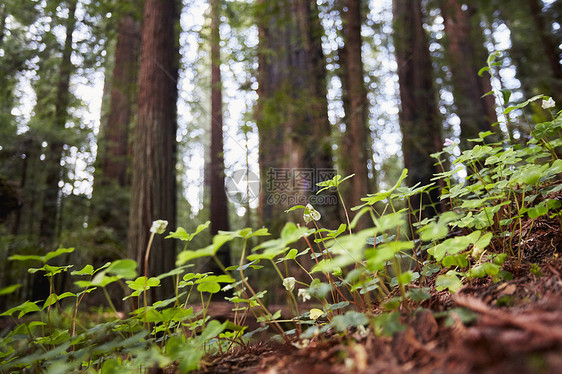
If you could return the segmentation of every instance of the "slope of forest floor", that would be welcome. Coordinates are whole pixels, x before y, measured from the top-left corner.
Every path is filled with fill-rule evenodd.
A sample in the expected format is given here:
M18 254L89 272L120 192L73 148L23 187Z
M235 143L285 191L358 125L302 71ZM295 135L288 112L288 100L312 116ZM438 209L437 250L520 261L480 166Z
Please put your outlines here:
M514 273L514 280L495 283L485 278L464 286L461 290L452 295L447 291L436 291L433 286L430 298L414 311L402 310L402 323L406 328L390 337L378 336L370 332L351 331L345 338L338 335L316 337L307 341L296 341L289 344L282 344L266 341L254 342L228 353L206 358L206 363L199 373L381 373L562 373L562 260L560 256L562 237L559 223L545 220L535 222L532 235L525 245L526 260L519 268L504 266ZM459 313L446 313L457 309ZM378 314L376 307L372 312Z

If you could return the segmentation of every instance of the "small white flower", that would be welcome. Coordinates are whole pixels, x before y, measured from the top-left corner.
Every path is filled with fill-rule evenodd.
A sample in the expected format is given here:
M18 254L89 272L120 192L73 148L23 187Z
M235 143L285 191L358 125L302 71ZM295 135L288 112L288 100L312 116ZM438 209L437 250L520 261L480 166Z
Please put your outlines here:
M543 99L542 103L542 107L543 109L547 109L555 107L555 102L552 97L550 97L546 100Z
M305 302L311 299L311 296L307 289L302 289L302 288L298 290L298 297L301 297L304 303Z
M450 139L448 138L446 138L443 144L444 147L449 147L447 146L455 145L456 143Z
M160 234L164 233L168 224L168 221L164 220L155 220L157 221L153 221L152 226L150 229L150 232L153 233Z
M482 255L484 251L484 249L475 246L472 250L471 255L474 259L479 259Z
M307 347L309 345L310 341L309 339L303 339L298 341L292 342L291 343L292 345L299 349L303 349Z
M294 290L295 284L295 278L293 277L288 277L283 280L283 284L286 289L290 292L291 292Z
M365 328L363 325L359 325L358 327L357 325L357 331L356 331L359 336L363 338L367 337L370 333L369 329Z
M321 216L319 212L315 210L313 206L310 203L306 206L303 217L306 224L310 223L308 222L316 221L320 220Z

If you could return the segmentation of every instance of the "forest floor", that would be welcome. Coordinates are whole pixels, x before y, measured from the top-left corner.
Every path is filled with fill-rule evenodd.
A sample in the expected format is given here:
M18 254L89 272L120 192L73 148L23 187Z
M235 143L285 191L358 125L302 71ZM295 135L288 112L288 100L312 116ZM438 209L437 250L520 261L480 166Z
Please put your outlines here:
M454 294L432 289L431 298L422 303L418 312L404 310L401 314L406 329L389 337L350 332L345 338L338 335L316 337L306 342L281 344L265 341L254 342L228 353L206 358L206 364L198 373L398 373L562 373L562 242L561 226L555 221L537 220L532 227L532 233L524 249L525 257L521 266L509 265L503 267L515 274L513 280L495 283L485 278L466 286ZM460 314L446 313L454 308L459 308L473 317L463 323Z

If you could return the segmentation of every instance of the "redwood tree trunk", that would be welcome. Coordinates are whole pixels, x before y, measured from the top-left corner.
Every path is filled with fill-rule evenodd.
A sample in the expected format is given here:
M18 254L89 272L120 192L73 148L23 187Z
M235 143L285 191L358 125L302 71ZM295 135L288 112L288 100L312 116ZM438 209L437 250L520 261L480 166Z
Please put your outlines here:
M58 134L51 134L51 138L48 142L48 151L45 155L45 166L46 172L45 193L43 199L42 213L40 221L40 233L39 235L41 243L44 247L52 246L55 237L60 188L59 187L59 182L61 178L62 169L60 163L62 157L64 142ZM54 130L65 130L65 126L68 116L68 108L70 100L69 86L71 73L73 68L71 61L71 57L73 49L73 34L75 27L75 22L76 0L69 2L69 13L66 23L66 35L60 67L57 85L54 119Z
M272 231L276 232L287 217L283 212L288 206L307 203L317 190L316 183L334 175L331 151L331 131L327 115L326 82L325 62L321 44L322 29L315 0L285 0L281 1L263 0L265 13L260 18L259 70L258 75L259 84L258 125L260 141L260 164L262 180L262 194L260 198L261 217L264 224ZM337 199L327 194L317 201L315 206L323 215L322 224L332 227L338 219Z
M562 66L560 62L561 55L558 47L552 34L547 28L542 8L542 1L538 0L528 0L528 2L536 29L537 29L544 53L552 72L553 82L552 81L553 96L558 99L562 98ZM557 100L557 107L560 107L561 103Z
M453 91L457 113L461 121L461 150L471 149L473 145L467 139L478 138L478 132L493 131L491 124L498 122L494 108L493 96L489 95L483 98L482 96L491 90L491 85L488 76L479 77L478 72L485 64L486 60L481 29L477 26L475 31L471 23L470 6L463 10L461 3L456 0L441 0L442 15L444 19L445 31L447 37L446 48L452 73Z
M428 42L424 31L420 0L393 0L393 7L395 51L398 71L401 105L399 119L402 136L402 149L405 167L409 170L407 182L411 187L419 182L423 185L432 184L431 179L434 173L441 172L434 166L435 160L429 155L442 150L441 124L439 119L433 79L431 58L429 53ZM423 216L430 216L440 209L439 190L435 187L429 194L430 201L424 197L421 204L426 207L423 211ZM416 210L421 205L419 200L414 199L413 204ZM431 203L434 207L425 206Z
M341 52L340 62L343 75L342 80L346 130L341 141L340 159L339 163L342 168L341 172L342 176L356 174L349 183L342 185L348 209L361 203L361 198L365 197L370 190L367 165L371 152L371 135L367 124L369 104L365 87L362 54L362 45L361 28L362 24L361 7L361 1L355 0L343 0L343 7L347 10L342 10L344 40L345 44ZM359 223L358 228L364 228L368 225L367 215Z
M132 16L126 15L119 22L117 41L115 51L114 65L111 83L111 94L110 111L108 117L104 136L106 151L103 157L103 173L106 178L115 182L122 187L130 184L127 176L128 164L127 160L128 152L128 135L136 103L140 44L140 28L138 23Z
M282 168L285 163L285 156L283 152L283 145L286 135L281 123L284 121L283 102L274 98L276 96L284 101L286 96L280 89L287 84L285 75L289 68L289 62L287 54L279 54L283 47L284 40L288 38L287 27L283 27L280 19L284 19L288 2L284 0L278 3L268 0L258 0L263 13L258 15L257 21L259 38L258 53L258 88L257 92L259 97L256 110L256 121L258 129L259 145L259 156L261 187L259 199L259 216L262 224L269 228L270 232L277 231L281 227L274 227L273 223L281 219L282 209L277 207L273 200L280 191L277 184L269 183L272 177L270 172ZM271 54L275 50L275 57Z
M7 17L6 5L4 4L0 4L0 46L2 46L5 34L6 19Z
M229 231L228 209L227 200L225 189L225 169L224 162L222 96L222 91L220 47L220 20L221 0L210 0L211 10L211 136L210 159L210 210L211 234L216 235L219 230ZM225 266L230 266L230 256L228 248L224 247L216 255Z
M73 34L75 27L75 14L77 0L68 1L68 16L65 23L66 33L57 84L53 124L53 131L49 135L47 152L45 154L44 166L46 175L44 192L39 227L39 242L45 252L52 250L55 245L57 222L61 222L58 218L59 210L59 198L60 190L59 183L61 179L63 170L60 164L64 147L64 142L60 133L64 131L68 115L68 110L70 99L70 94L69 90L70 78L73 68L71 57L73 49ZM46 277L40 276L34 276L32 300L45 299L49 293L49 285Z
M153 221L160 219L167 220L169 229L176 229L176 181L175 176L176 154L176 130L177 126L176 103L177 99L178 53L175 30L178 16L175 0L146 0L142 33L142 47L139 78L138 120L133 133L133 152L131 204L128 241L129 255L142 266L149 237L149 230ZM152 246L148 274L154 276L170 270L175 266L175 244L173 240L164 240L165 235L156 235ZM158 289L161 295L170 294L172 290L163 286Z
M100 224L113 229L117 238L124 244L126 240L129 205L125 190L130 187L129 168L129 135L136 106L140 42L140 24L130 15L124 15L119 21L112 76L109 83L111 86L108 116L100 132L101 136L98 146L99 170L96 176L94 191L95 204L94 208L96 217Z
M523 94L528 98L538 94L544 94L552 96L558 105L562 102L562 89L560 77L560 67L556 65L557 61L556 55L560 53L551 30L546 25L541 5L542 2L537 3L531 0L524 1L514 0L502 0L497 3L498 14L509 29L511 46L509 50L509 57L517 69L517 78L520 82ZM535 108L536 114L540 116L546 114L536 102L530 105ZM523 133L522 139L531 135L524 126L517 129ZM548 121L548 116L544 116L540 121ZM555 6L556 2L550 5Z

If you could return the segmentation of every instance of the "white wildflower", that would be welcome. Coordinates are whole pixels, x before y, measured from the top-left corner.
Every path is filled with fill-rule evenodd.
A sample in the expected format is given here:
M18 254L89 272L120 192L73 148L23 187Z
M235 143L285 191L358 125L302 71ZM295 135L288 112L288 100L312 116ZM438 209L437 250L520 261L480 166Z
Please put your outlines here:
M312 221L316 221L320 220L321 216L319 212L315 210L313 206L310 203L306 206L303 217L306 224L307 224Z
M309 339L302 339L297 341L291 342L292 345L299 349L303 349L307 347L309 345L310 341Z
M295 284L295 278L293 277L288 277L283 280L283 284L286 289L290 292L291 292L294 290Z
M164 220L155 220L157 221L153 221L152 226L150 229L150 231L151 233L162 234L164 233L168 224L168 221Z
M302 289L302 288L298 290L298 297L301 297L303 302L307 302L306 301L311 299L311 296L307 289Z
M356 331L359 336L363 338L366 338L370 333L369 329L364 327L363 325L359 325L358 327L357 325L357 331Z
M445 147L451 146L457 144L454 141L448 138L446 138L443 144L444 148Z
M552 97L550 97L546 100L543 99L542 103L542 107L543 109L547 109L555 107L556 104Z
M474 246L473 250L472 248L471 256L475 259L480 259L485 249Z

